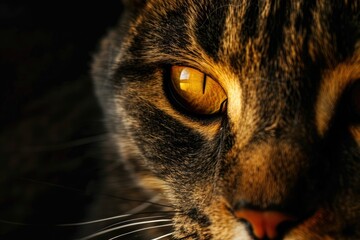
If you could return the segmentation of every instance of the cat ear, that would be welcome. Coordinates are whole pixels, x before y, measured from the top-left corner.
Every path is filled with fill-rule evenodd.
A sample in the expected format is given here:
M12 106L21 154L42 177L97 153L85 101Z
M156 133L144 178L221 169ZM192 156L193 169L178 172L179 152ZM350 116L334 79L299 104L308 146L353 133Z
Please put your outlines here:
M122 2L125 8L132 9L141 9L145 4L147 0L122 0Z

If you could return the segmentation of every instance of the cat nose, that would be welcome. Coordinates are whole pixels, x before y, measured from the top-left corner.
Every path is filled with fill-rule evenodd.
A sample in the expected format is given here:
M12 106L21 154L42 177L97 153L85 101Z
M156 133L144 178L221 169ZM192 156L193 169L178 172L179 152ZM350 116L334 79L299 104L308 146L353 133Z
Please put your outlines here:
M278 231L279 225L287 223L293 223L296 221L295 217L276 211L259 211L247 209L243 209L238 211L235 211L235 215L239 220L243 220L249 224L250 224L253 235L258 239L273 239L277 238L279 234Z

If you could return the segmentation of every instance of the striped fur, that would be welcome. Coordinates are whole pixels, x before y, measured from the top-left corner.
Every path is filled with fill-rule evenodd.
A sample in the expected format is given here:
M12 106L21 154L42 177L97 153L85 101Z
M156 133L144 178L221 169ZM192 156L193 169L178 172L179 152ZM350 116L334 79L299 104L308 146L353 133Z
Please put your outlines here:
M174 239L212 239L217 240L252 239L245 226L232 215L237 201L249 202L257 209L280 209L298 217L298 224L284 233L280 239L291 240L360 239L360 158L359 119L348 111L347 91L360 77L360 2L356 0L329 1L281 0L150 0L146 1L127 1L126 10L119 24L103 41L93 65L93 74L99 98L105 112L109 130L113 135L121 160L145 189L163 194L165 199L180 212L174 216ZM184 65L198 69L218 81L228 96L227 114L214 117L203 117L190 114L175 106L168 93L169 69L170 65Z

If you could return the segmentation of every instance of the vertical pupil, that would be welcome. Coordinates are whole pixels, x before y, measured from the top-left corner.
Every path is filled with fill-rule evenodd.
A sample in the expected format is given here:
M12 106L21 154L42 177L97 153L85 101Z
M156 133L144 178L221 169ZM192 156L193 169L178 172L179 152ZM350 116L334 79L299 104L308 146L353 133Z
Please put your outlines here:
M204 73L203 84L203 94L205 94L206 84L207 77Z
M174 95L173 96L174 100L181 106L190 111L195 113L209 115L217 113L221 113L226 111L227 103L226 95L220 85L213 79L202 72L192 68L181 66L173 66L171 70L171 78L173 90Z

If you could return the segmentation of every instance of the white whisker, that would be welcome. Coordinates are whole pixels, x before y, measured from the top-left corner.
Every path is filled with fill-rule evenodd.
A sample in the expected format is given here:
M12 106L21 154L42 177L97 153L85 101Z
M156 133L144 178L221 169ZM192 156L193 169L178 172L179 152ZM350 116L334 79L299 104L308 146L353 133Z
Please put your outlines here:
M125 213L128 214L134 214L138 213L147 208L155 203L159 200L160 200L160 195L157 195L155 196L148 201L132 209Z
M150 239L153 240L158 240L172 235L174 232L172 232L158 237L156 238Z
M168 222L173 221L170 219L159 219L157 220L145 221L128 224L116 227L109 229L104 230L90 235L79 239L80 240L85 240L93 238L97 236L98 236L124 228L138 225L154 223L163 222ZM168 224L171 225L173 224Z
M147 230L157 228L172 226L172 224L163 224L165 225L160 225L156 226L148 227L136 230L126 233L119 235L109 239L110 240L114 240L123 236L124 236L138 232Z
M103 134L99 135L88 137L72 140L67 142L50 145L40 146L26 146L22 149L20 149L20 151L25 152L34 152L34 153L38 152L55 151L64 149L69 148L71 148L88 144L98 142L104 141L108 139L108 134Z
M163 218L165 216L151 216L149 217L144 217L131 219L127 220L112 224L99 230L99 231L103 231L103 230L111 228L115 226L118 226L122 224L136 221L140 220L153 219L159 218Z
M84 225L97 223L102 222L118 219L127 217L133 215L131 214L123 214L125 215L121 215L105 218L96 220L81 222L66 224L57 224L56 226L64 227L69 226L79 226Z

